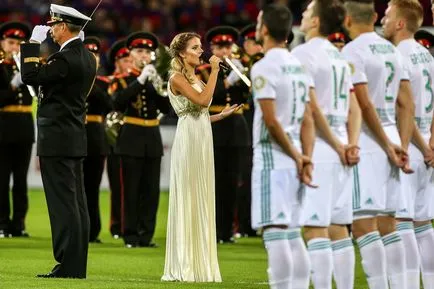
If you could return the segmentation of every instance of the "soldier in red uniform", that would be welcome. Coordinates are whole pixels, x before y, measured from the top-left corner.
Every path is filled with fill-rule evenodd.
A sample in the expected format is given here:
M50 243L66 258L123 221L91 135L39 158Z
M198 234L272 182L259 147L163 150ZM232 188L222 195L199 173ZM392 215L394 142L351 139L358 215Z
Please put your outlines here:
M99 204L99 193L100 185L104 169L105 159L109 151L108 145L105 134L103 121L106 114L112 110L112 103L111 98L108 93L108 89L110 81L109 77L97 75L92 89L86 100L86 120L87 142L87 155L83 162L84 183L90 221L90 230L89 241L97 243L102 242L98 238L101 228L101 224ZM95 37L86 37L83 42L87 49L94 54L97 60L97 65L99 65L101 45L99 39Z
M116 239L120 238L121 234L121 222L123 213L121 209L121 189L122 185L121 180L121 171L120 156L114 153L114 146L110 144L109 147L109 153L107 157L107 173L111 194L110 226L110 231L113 237ZM126 83L122 81L117 81L128 74L132 67L132 61L130 56L130 52L126 45L125 41L121 40L113 44L109 52L109 61L115 68L113 75L111 77L111 83L109 89L109 94L113 97L113 92L117 90L119 85L126 86Z
M27 87L23 84L18 67L13 58L13 53L18 53L20 49L20 43L28 39L30 35L30 30L27 25L16 22L7 22L0 26L0 39L1 49L5 54L0 65L0 238L12 236L28 237L25 227L25 219L28 208L28 198L27 177L34 137L34 124L32 114L32 98ZM12 194L13 205L12 210L9 199L9 187L11 175L13 179Z

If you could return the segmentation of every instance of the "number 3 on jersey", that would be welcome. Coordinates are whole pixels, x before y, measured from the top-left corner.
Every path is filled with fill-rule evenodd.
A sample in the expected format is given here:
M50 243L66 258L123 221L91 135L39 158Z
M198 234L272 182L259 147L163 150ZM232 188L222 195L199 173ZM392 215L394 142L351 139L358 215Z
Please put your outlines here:
M297 122L299 123L303 120L304 105L306 101L307 92L308 92L307 88L304 82L300 81L296 82L297 81L292 81L293 91L293 100L292 111L291 124L293 124Z
M338 76L337 69L335 65L332 66L333 71L334 89L334 107L337 111L338 107L338 104L339 100L343 101L344 103L344 109L346 109L348 104L347 105L348 96L343 89L344 81L345 79L346 67L342 67L340 77ZM338 78L339 80L340 78L339 83L338 82Z
M425 111L426 113L430 113L431 112L433 108L434 94L432 88L432 79L430 74L428 70L424 69L423 72L423 76L426 77L425 89L426 89L429 94L429 101L427 106L425 107Z

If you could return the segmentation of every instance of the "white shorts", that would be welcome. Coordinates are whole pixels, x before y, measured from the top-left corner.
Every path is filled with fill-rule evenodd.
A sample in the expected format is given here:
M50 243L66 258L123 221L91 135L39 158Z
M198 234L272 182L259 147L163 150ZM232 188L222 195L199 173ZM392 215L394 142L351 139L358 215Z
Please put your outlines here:
M306 187L303 195L300 223L304 226L327 227L331 224L352 224L352 192L353 176L351 168L345 167L341 164L339 157L335 151L327 144L320 142L316 142L313 157L314 166L313 175L313 183L319 186L317 189Z
M296 221L300 205L300 195L301 186L297 174L297 170L294 168L265 170L253 168L252 173L252 197L251 204L252 228L257 229L265 226L274 225L284 225L296 227L298 225L293 221Z
M358 165L354 167L354 176L353 207L354 217L356 220L360 216L383 214L394 214L398 207L401 193L403 189L401 177L402 173L399 169L391 165L386 154L371 135L363 131L360 136L360 161ZM390 140L396 144L400 145L400 140L398 132L395 126L388 126L383 128Z
M426 167L422 153L411 143L409 147L410 166L414 171L414 173L409 175L404 174L403 179L408 185L405 190L400 199L399 208L396 214L396 218L410 218L416 221L425 221L433 219L434 215L434 185L432 177L433 175L433 169Z

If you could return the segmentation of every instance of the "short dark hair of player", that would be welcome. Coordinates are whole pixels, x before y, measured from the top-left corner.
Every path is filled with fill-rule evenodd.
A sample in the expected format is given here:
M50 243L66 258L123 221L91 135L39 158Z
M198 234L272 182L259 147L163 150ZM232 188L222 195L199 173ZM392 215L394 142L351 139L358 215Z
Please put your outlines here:
M374 24L376 17L375 5L373 0L346 0L344 4L347 13L351 18L354 23L369 25Z
M262 24L266 26L268 30L269 35L275 40L279 42L285 42L287 39L290 32L292 28L292 24L293 18L291 12L288 7L282 5L276 4L271 4L264 7L262 17Z
M338 31L342 31L343 24L345 19L346 11L342 1L338 0L314 0L313 12L312 17L318 16L320 22L319 33L324 36L327 36Z

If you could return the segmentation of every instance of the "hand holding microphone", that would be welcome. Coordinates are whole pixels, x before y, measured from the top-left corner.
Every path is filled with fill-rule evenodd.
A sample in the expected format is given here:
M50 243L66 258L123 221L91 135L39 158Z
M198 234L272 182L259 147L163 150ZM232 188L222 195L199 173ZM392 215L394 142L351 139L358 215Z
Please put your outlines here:
M212 65L211 60L214 59L214 61L218 61L218 67L224 70L228 70L229 68L221 59L214 55L208 52L204 52L200 57L204 63L207 63Z
M221 59L214 55L209 59L210 66L211 64L211 69L217 71L219 71L220 67L220 63L222 62Z

